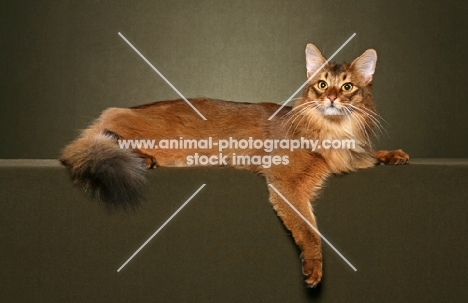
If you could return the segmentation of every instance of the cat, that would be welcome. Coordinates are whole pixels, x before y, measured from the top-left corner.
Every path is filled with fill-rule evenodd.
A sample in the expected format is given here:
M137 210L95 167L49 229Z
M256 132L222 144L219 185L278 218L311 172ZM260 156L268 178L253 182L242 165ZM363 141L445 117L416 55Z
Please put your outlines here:
M303 273L308 287L314 287L321 281L322 273L321 237L302 220L275 190L282 194L313 226L317 226L311 204L328 176L368 168L380 163L397 165L408 163L409 157L403 150L383 151L373 151L370 139L373 131L381 128L371 93L372 81L378 54L372 49L367 50L350 64L340 64L328 62L314 44L306 44L306 58L307 82L302 95L291 107L270 103L240 103L203 98L157 102L129 108L109 108L74 141L64 148L59 160L68 168L73 182L92 195L96 195L111 208L131 208L138 204L145 181L144 172L147 168L155 168L161 166L187 166L194 163L194 155L212 160L219 156L223 160L215 163L248 170L264 176L268 185L271 203L301 251ZM220 152L219 146L183 148L155 148L148 147L122 148L120 144L126 140L152 139L158 142L182 143L183 139L206 141L232 143ZM348 148L318 148L312 151L310 146L293 149L288 145L284 148L267 149L243 148L233 143L247 142L267 143L303 142L308 139L313 139L317 142L340 142L352 140L355 144ZM208 119L202 119L185 101L189 102ZM264 159L273 160L266 166Z

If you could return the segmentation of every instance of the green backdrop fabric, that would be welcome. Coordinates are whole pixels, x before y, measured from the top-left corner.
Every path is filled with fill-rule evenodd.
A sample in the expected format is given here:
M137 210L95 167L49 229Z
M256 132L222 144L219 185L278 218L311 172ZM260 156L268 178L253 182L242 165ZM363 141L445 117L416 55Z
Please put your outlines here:
M351 174L331 177L314 205L320 231L358 270L354 272L327 244L323 243L324 261L324 278L318 289L308 291L303 280L298 250L269 203L267 189L264 179L248 172L225 168L156 169L148 172L148 185L145 189L145 202L135 212L109 212L95 200L89 198L71 184L66 171L57 161L43 160L0 160L0 269L0 302L416 302L464 302L468 296L466 284L468 277L467 252L468 214L466 180L468 176L468 160L415 160L412 165L396 167L381 166ZM119 268L202 184L206 185L119 273Z
M466 38L468 7L463 1L447 0L443 2L398 0L394 1L300 0L296 1L262 0L216 1L212 0L128 1L119 0L85 1L44 1L2 1L0 5L1 30L0 117L0 158L31 158L52 159L58 156L60 149L108 107L126 107L179 97L127 44L117 33L121 33L186 97L207 97L244 102L269 102L280 103L288 99L306 79L305 56L304 51L307 43L314 43L328 59L353 33L357 34L337 55L333 60L350 62L369 48L377 49L378 59L373 89L377 108L385 128L377 144L380 149L404 148L412 157L441 158L467 158L468 143L466 115L468 111L466 78L462 75L468 61L465 51L468 47Z

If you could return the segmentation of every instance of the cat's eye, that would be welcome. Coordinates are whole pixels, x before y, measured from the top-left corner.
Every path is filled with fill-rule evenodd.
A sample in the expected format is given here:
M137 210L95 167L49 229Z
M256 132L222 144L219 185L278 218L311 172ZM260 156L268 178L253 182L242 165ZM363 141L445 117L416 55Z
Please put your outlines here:
M342 85L342 90L346 92L348 92L352 90L353 89L353 85L350 83L346 83Z
M328 86L328 84L324 81L322 80L318 82L318 86L321 90L325 90Z

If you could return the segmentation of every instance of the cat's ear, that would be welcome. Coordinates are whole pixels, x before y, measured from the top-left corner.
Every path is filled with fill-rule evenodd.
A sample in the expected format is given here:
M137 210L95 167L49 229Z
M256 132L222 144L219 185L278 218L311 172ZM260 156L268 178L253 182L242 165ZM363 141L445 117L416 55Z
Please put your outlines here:
M377 55L376 51L372 49L368 49L359 57L352 62L351 67L355 69L365 80L366 84L370 83L372 80L373 75L375 70L377 59Z
M322 55L318 48L312 44L307 44L305 52L306 56L306 58L307 78L310 78L313 74L317 72L320 67L326 62L326 60Z

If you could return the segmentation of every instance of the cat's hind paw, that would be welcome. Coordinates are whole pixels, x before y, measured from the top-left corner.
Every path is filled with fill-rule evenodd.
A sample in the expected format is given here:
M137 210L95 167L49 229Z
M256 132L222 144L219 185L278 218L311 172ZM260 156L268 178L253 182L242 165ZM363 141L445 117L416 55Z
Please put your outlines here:
M403 150L399 149L400 150L384 151L377 151L376 150L375 155L376 160L377 158L378 164L393 165L402 165L409 164L409 155L405 152Z

